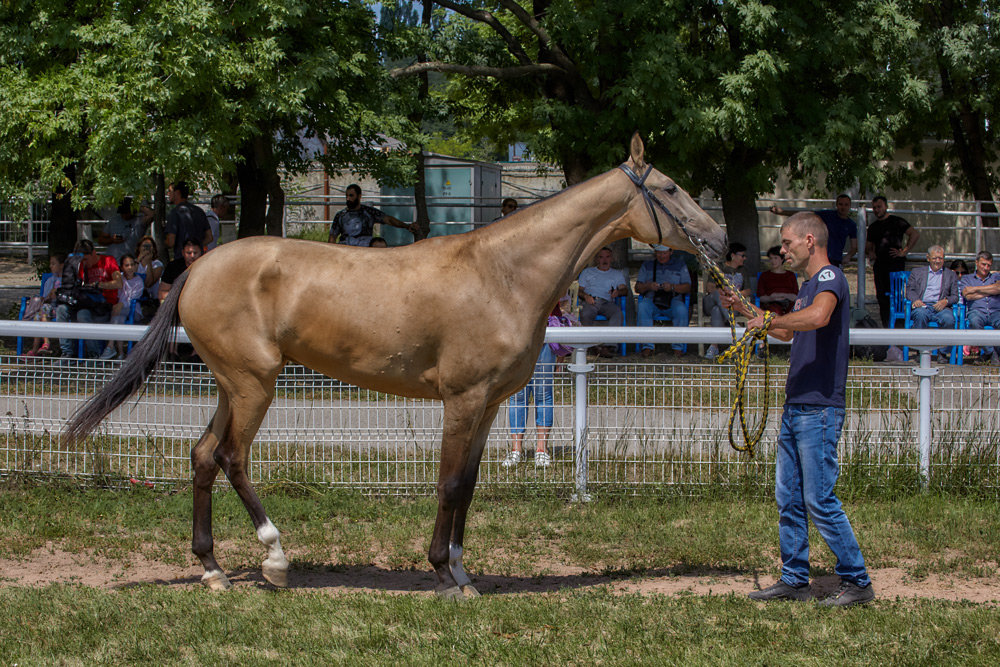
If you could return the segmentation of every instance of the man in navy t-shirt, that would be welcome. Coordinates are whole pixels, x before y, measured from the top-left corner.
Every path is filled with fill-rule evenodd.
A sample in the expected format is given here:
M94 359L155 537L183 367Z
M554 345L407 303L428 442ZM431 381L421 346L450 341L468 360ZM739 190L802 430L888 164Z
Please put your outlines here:
M808 278L801 286L792 312L772 319L771 336L792 341L786 396L776 456L776 499L779 510L779 541L783 566L781 578L773 586L749 594L750 599L766 601L781 599L806 600L812 598L809 588L808 521L810 517L838 561L834 570L842 579L838 592L820 603L829 606L848 606L870 602L875 596L857 540L833 488L838 477L837 446L845 416L845 392L848 363L850 309L848 284L842 272L827 261L827 227L816 214L803 212L791 216L781 228L782 252L794 270L802 270ZM763 326L763 311L745 312L749 319L747 327Z
M826 225L828 233L827 254L830 264L840 268L844 262L848 262L856 255L858 247L857 236L857 224L850 216L852 202L850 197L846 194L839 194L835 201L835 208L814 211ZM785 216L792 216L793 212L784 210L780 207L774 205L769 208L772 213ZM847 244L850 238L850 248L845 261L844 257L844 250Z

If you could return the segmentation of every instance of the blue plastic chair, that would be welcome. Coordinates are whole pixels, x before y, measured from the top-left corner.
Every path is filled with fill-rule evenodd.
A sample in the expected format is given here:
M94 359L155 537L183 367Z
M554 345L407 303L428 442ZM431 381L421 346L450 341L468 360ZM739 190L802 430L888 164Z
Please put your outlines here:
M667 311L654 311L653 318L654 323L657 322L668 322L672 324L672 315ZM683 295L684 297L686 307L688 308L689 316L690 318L690 293ZM637 305L645 300L644 295L638 295L637 300ZM687 352L687 344L683 344L682 348L685 353ZM636 352L640 352L640 344L636 344Z
M39 296L44 298L45 294L43 292L46 282L52 277L52 273L46 272L41 275L41 284L39 288ZM22 297L18 316L18 320L23 320L29 298L30 297ZM21 356L23 349L23 341L22 337L17 337L16 342L16 353Z
M905 328L907 316L907 309L905 295L906 286L909 276L910 271L899 271L890 273L890 288L889 292L890 308L890 315L888 328L894 328L897 322L903 323Z
M964 320L965 318L965 305L957 303L951 306L957 331L966 328ZM953 365L963 365L962 345L953 345L949 357L949 363ZM905 299L905 316L904 325L905 329L912 329L912 303L909 299ZM908 346L904 346L902 349L904 359L909 359L908 352ZM929 328L939 328L938 323L933 321L929 323Z

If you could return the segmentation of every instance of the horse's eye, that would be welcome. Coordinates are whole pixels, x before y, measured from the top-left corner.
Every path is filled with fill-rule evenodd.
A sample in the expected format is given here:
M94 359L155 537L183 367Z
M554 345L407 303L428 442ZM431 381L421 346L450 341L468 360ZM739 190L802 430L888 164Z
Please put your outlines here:
M674 196L677 192L677 186L673 184L672 184L665 188L665 192L669 195Z

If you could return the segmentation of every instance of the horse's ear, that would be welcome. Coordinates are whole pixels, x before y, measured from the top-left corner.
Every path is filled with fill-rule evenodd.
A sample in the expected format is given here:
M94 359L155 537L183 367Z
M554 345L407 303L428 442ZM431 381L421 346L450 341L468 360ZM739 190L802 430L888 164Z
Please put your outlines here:
M636 131L631 138L630 152L630 156L636 168L642 168L644 165L644 145L638 131Z

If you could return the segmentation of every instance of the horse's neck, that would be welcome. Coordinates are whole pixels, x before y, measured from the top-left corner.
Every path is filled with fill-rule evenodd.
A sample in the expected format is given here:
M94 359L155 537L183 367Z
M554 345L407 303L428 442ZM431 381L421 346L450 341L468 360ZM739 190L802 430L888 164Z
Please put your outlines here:
M634 194L631 189L623 187L621 175L615 170L595 177L483 229L481 250L491 257L487 260L512 269L505 274L515 276L510 288L520 299L537 300L548 309L562 294L576 275L576 264L590 260L583 256L592 240L604 227L624 214Z

